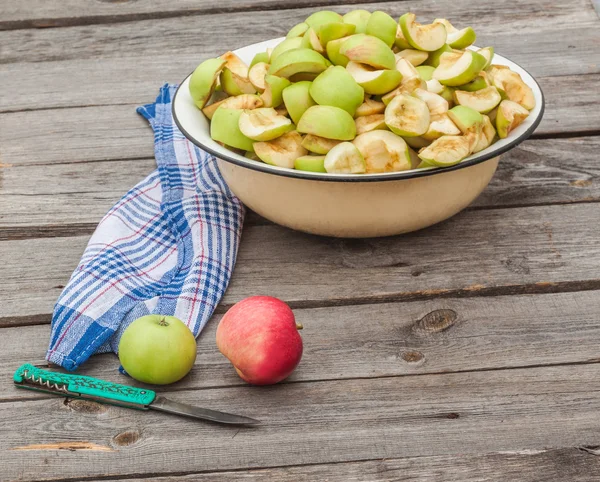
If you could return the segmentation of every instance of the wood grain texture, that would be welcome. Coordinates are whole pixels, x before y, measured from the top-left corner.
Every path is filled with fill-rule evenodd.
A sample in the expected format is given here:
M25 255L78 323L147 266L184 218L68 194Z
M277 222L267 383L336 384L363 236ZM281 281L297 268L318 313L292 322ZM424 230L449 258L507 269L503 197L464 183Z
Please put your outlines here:
M135 113L135 105L109 105L102 106L17 112L0 114L0 163L16 165L76 162L121 159L140 159L153 157L152 133L145 120ZM559 77L539 80L547 98L547 110L535 135L549 136L595 130L600 124L600 74L582 77ZM577 80L582 87L572 90L570 97L563 94ZM148 101L152 99L156 92L148 95Z
M497 293L499 289L514 292L535 292L559 289L596 289L600 271L600 226L589 220L597 218L598 205L591 203L568 205L467 211L446 222L418 232L396 237L365 240L345 240L311 236L273 225L247 227L244 231L237 264L223 303L228 305L248 296L267 293L292 303L295 307L445 296L473 296ZM0 271L3 281L0 285L0 317L6 323L20 322L24 317L49 317L53 304L76 266L89 236L0 242L5 261ZM554 284L571 282L569 286L562 288Z
M268 480L282 482L312 481L317 482L381 482L385 481L406 482L505 482L509 481L528 482L591 482L595 474L600 472L600 457L595 456L584 448L565 448L561 449L519 450L488 454L476 455L438 456L391 459L387 458L371 461L316 465L205 473L176 476L152 477L152 481L161 482L239 482L263 481ZM148 479L127 479L131 482L141 482Z
M533 366L600 362L600 327L596 321L600 309L600 291L585 292L459 299L445 299L398 303L295 310L296 320L304 325L302 332L304 351L301 364L285 383L357 378L386 377L514 368ZM209 323L198 340L198 353L194 370L185 379L167 388L174 391L244 385L230 364L218 351L215 342L215 334L221 315L217 315ZM9 380L21 359L43 366L50 330L48 324L23 327L3 328L0 355L0 379ZM93 357L81 367L80 373L116 382L145 386L119 373L117 356L109 354ZM0 395L0 401L32 398L32 391L11 390Z
M67 403L59 397L23 402L0 403L0 466L6 479L30 480L113 476L235 469L403 457L450 456L597 445L600 396L596 383L600 374L600 363L574 367L566 366L451 374L287 384L259 389L247 386L165 393L179 401L246 415L262 420L263 424L256 429L216 426L154 412L145 412L78 401ZM65 444L73 450L52 449L38 450L32 444Z
M162 54L166 57L183 55L194 56L196 60L187 67L190 72L201 59L256 42L284 35L290 27L306 18L316 8L305 8L251 13L206 15L54 29L22 30L0 32L0 63L91 59L104 61L113 58L141 58ZM596 53L595 46L600 40L599 30L600 22L589 0L568 0L558 3L547 0L522 1L501 4L488 0L474 5L470 0L457 0L453 2L451 19L460 19L461 24L473 26L478 34L478 45L494 45L497 52L525 66L535 77L599 72L600 66L594 60ZM342 13L356 8L383 9L396 18L410 8L406 2L383 2L335 8ZM424 0L415 5L410 5L415 13L430 20L447 12L434 0ZM558 54L561 62L555 61Z
M45 165L31 164L0 168L0 240L40 237L65 236L91 233L104 214L126 192L155 168L154 158L122 161L101 161L89 163L56 163ZM473 204L473 208L498 207L600 201L600 167L597 161L597 153L600 149L600 137L585 137L581 138L529 140L503 156L498 170L489 186ZM258 217L251 215L246 221L256 224Z

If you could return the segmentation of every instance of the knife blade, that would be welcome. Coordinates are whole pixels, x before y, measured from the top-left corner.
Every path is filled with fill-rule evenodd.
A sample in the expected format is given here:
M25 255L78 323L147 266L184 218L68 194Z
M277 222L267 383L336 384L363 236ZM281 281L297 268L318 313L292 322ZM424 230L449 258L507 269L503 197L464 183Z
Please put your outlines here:
M198 407L170 400L157 394L153 390L113 383L87 376L43 370L30 364L24 364L16 370L13 379L16 387L75 398L89 399L101 403L114 405L141 410L154 410L223 424L242 425L256 425L261 422L251 418Z

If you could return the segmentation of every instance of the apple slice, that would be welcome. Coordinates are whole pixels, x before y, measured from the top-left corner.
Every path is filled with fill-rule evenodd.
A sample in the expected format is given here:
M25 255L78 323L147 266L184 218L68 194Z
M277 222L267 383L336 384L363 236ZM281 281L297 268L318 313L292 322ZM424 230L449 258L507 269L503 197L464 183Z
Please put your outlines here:
M363 89L366 93L378 95L387 93L396 88L402 82L402 74L396 70L376 70L369 66L352 61L346 65L346 70Z
M457 53L457 51L451 48L448 44L444 44L444 45L435 51L429 53L429 58L425 61L425 65L434 66L432 67L438 68L442 54L447 53Z
M319 41L322 46L326 46L329 42L335 40L345 37L349 36L355 33L356 26L341 22L336 22L334 23L329 23L321 25L317 33Z
M418 73L420 78L426 82L432 80L432 76L435 69L435 67L427 65L420 65L416 67L417 74Z
M301 47L303 42L303 37L294 37L292 38L286 38L275 47L272 52L270 57L270 61L265 63L271 63L280 55L284 52L289 50L296 49Z
M258 157L254 151L248 151L244 154L244 158L245 157L252 160L262 162L259 157Z
M432 141L424 138L422 136L418 136L416 137L407 137L403 138L404 140L411 148L416 149L420 149L424 147L426 147L431 144Z
M251 68L256 64L260 62L262 62L268 64L270 63L270 53L268 52L261 52L256 54L253 58L252 62L250 63L249 68Z
M469 141L465 136L442 136L434 141L428 146L419 151L418 156L428 164L443 167L451 166L458 163L468 156L470 152Z
M452 121L446 113L431 118L430 126L427 132L421 136L426 140L432 141L436 139L445 135L461 135L461 131Z
M239 120L243 111L238 109L231 109L220 106L214 113L210 125L210 135L213 140L218 141L228 146L248 151L252 151L254 142L249 138L243 134L239 128Z
M321 154L323 155L328 153L331 149L342 141L324 138L322 137L310 134L307 134L302 141L302 146L312 153Z
M321 26L328 23L343 22L343 17L339 14L335 12L326 10L321 10L323 11L318 11L310 15L305 21L305 23L316 31L318 31Z
M518 103L508 100L503 100L499 105L496 117L496 127L498 135L501 139L507 137L509 133L522 123L529 115L529 111Z
M344 23L350 24L355 26L355 34L366 33L368 22L371 15L370 11L362 10L354 10L347 13L342 17Z
M265 163L281 167L294 168L294 163L297 158L307 154L306 148L301 147L302 137L297 131L291 131L271 141L254 143L254 151L259 158Z
M345 56L350 60L361 63L366 64L379 69L394 69L396 64L394 54L388 45L380 39L376 37L364 34L356 34L351 36L342 43L339 50L340 54Z
M339 39L328 42L326 46L326 52L329 59L334 65L340 65L345 67L349 61L349 60L346 56L339 53L341 46L349 37L344 37Z
M431 52L440 49L446 42L447 34L444 25L437 23L426 25L422 25L416 22L416 15L411 13L407 13L400 17L399 22L403 36L413 48L420 50Z
M465 84L473 80L482 69L486 62L484 57L472 51L467 51L458 57L450 53L444 53L440 58L440 63L433 74L433 78L439 81L442 85L457 86Z
M308 29L309 27L307 23L305 22L301 22L290 29L286 36L286 38L291 38L302 37Z
M264 107L277 107L282 104L283 100L282 93L285 88L291 85L291 83L288 79L268 74L264 77L265 89L260 97L263 102Z
M296 159L294 163L294 169L299 170L313 172L319 172L323 173L327 172L324 166L325 156L323 155L304 155Z
M496 107L502 100L500 95L495 87L491 86L472 92L457 90L454 93L455 102L460 105L469 107L481 113L487 113Z
M471 150L478 144L483 126L483 119L482 114L469 107L458 105L448 111L448 116L461 131L465 137L469 140Z
M316 105L307 109L296 126L299 133L311 134L329 139L344 140L352 140L356 134L356 129L354 120L350 114L345 110L334 106Z
M449 108L449 104L444 98L437 94L430 92L425 89L418 88L414 90L412 95L420 99L426 103L431 117L443 114L447 112Z
M365 33L378 38L384 42L388 47L392 47L394 44L396 36L396 32L398 25L394 19L386 13L382 11L374 11L369 17Z
M322 44L316 32L313 28L309 28L305 34L301 39L302 42L300 46L301 48L305 48L312 49L321 54L325 53L325 49Z
M280 115L272 108L260 108L251 110L243 110L239 120L239 130L247 137L256 141L270 141L294 129L294 127L290 119Z
M427 104L422 100L407 94L399 94L393 98L386 108L385 113L385 122L392 132L401 136L411 137L420 136L427 132L430 122L430 114Z
M385 118L384 114L373 114L373 115L357 117L355 120L356 127L356 131L357 135L375 130L383 130L387 129L385 122Z
M456 29L447 19L435 19L433 23L440 23L445 26L447 34L446 43L451 47L457 49L464 49L473 44L476 39L476 35L474 31L470 26L462 29Z
M496 131L490 119L487 115L483 115L482 131L482 135L479 136L479 140L471 152L475 153L479 152L484 149L490 146L493 142L496 135Z
M522 79L518 73L507 69L495 69L492 74L492 80L494 85L505 92L508 99L519 104L526 109L531 110L535 107L535 98L532 90Z
M414 67L419 66L425 62L428 58L428 53L420 50L410 49L404 49L395 54L396 62L401 58L403 58L410 62Z
M366 164L366 172L370 173L393 172L411 169L411 162L407 144L403 139L388 131L384 130L376 130L364 133L356 137L353 142L362 155Z
M257 95L249 94L245 94L238 96L225 98L225 99L209 105L203 108L202 111L207 118L211 119L218 108L223 107L229 109L235 109L239 110L250 109L254 109L262 106L263 104L262 100Z
M252 94L256 92L256 90L248 78L248 68L244 62L235 54L232 52L228 52L219 57L227 62L225 64L220 76L220 82L223 90L230 95Z
M194 71L191 76L189 84L189 92L196 106L200 109L204 107L213 94L219 76L227 61L220 58L216 59L208 59L201 63Z
M485 71L481 71L475 78L475 79L468 83L457 87L458 91L459 90L470 92L474 92L485 88L491 85L491 82L488 75Z
M376 100L370 98L366 98L364 102L357 109L355 113L356 117L373 115L376 114L382 114L385 110L385 104Z
M399 50L409 49L412 47L411 46L403 35L402 30L399 24L397 26L396 32L396 36L394 44L395 48Z
M366 168L365 161L362 155L356 146L350 142L341 142L330 150L325 156L324 165L325 170L329 173L352 174L357 174L364 173Z
M329 68L320 74L312 83L310 87L310 95L318 105L322 105L338 107L346 111L353 117L356 110L364 101L364 90L355 80L351 74L343 66L335 66Z
M304 113L308 108L316 104L310 95L309 91L312 83L308 81L301 81L288 86L283 90L282 95L285 106L293 122L297 124Z
M270 64L269 73L280 77L288 78L295 74L302 73L319 73L327 69L328 63L326 59L320 54L312 49L300 48L295 48L282 53Z
M265 77L267 74L269 67L267 63L262 62L258 62L253 66L249 69L248 77L250 81L256 90L260 92L264 91L266 87L265 82Z
M486 47L478 50L477 49L477 53L481 55L486 59L486 63L483 68L483 69L487 69L491 64L494 55L494 51L493 47Z

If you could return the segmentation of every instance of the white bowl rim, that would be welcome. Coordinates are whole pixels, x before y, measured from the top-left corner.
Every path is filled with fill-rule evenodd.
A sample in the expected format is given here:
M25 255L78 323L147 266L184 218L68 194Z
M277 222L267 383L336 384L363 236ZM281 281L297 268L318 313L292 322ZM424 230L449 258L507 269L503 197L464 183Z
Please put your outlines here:
M505 64L510 64L511 69L517 71L523 79L532 89L536 98L536 105L524 124L520 125L511 134L515 134L517 130L523 129L518 135L500 140L480 152L470 156L459 163L448 167L435 167L393 172L364 174L342 174L310 172L275 166L243 157L219 145L211 146L192 135L178 116L178 104L184 95L189 96L188 85L192 72L178 85L172 100L172 115L175 123L185 137L195 145L211 154L217 158L245 168L286 177L316 181L339 182L376 182L418 178L466 168L492 159L510 150L529 138L541 122L545 108L545 99L541 88L533 76L519 65L503 56L494 53L494 60L499 59ZM259 46L270 46L283 40L283 37L248 45L237 50L255 48ZM475 51L478 47L472 46L468 48ZM198 115L204 116L198 108Z

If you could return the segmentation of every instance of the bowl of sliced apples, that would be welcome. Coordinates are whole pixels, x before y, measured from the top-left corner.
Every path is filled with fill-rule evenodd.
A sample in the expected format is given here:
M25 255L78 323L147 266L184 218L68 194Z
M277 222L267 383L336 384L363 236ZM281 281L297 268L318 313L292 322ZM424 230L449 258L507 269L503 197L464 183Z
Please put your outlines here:
M309 233L341 237L371 237L393 235L418 230L446 219L468 206L487 186L495 172L500 156L529 137L540 122L544 111L543 93L534 78L522 67L495 53L492 47L475 47L476 35L471 27L455 28L447 19L435 19L431 24L420 24L413 13L404 14L397 20L381 11L356 10L343 15L327 10L315 12L290 30L286 37L250 45L202 62L179 86L173 101L173 119L186 138L214 156L229 187L248 207L276 223Z

